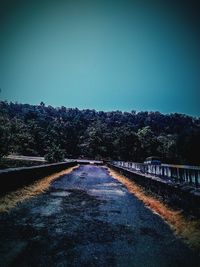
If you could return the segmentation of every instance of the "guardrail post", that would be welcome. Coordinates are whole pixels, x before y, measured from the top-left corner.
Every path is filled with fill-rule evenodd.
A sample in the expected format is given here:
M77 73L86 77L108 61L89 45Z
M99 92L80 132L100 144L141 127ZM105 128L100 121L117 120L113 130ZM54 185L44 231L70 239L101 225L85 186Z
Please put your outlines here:
M180 179L179 170L180 169L176 168L177 172L177 178L179 182Z
M188 170L189 179L189 183L192 184L192 170Z
M198 176L198 172L199 174L198 170L195 170L195 186L198 187L199 185Z

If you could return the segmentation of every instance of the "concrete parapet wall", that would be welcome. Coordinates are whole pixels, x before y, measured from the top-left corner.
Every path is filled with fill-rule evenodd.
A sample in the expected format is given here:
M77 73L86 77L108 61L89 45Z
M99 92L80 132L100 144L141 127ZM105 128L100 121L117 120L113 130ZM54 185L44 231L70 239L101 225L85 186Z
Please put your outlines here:
M66 162L50 164L43 165L30 167L24 167L8 169L0 171L0 195L2 195L8 192L16 189L24 185L30 184L30 183L42 178L46 176L63 170L69 167L75 166L78 163L74 161L75 162Z
M172 207L181 209L187 213L193 215L200 217L200 191L193 187L187 185L183 185L174 183L173 184L167 181L163 180L159 180L148 177L143 174L136 173L132 171L108 163L107 165L111 168L122 174L128 178L132 180L137 184L144 188L147 193L150 193L157 197L167 204Z

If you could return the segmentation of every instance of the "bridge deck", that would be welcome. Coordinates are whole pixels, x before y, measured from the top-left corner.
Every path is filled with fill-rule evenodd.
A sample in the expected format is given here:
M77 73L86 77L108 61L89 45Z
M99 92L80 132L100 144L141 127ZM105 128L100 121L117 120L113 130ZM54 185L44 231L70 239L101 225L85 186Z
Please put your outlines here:
M183 242L174 235L167 224L158 216L145 207L142 202L129 193L125 187L115 179L111 177L105 167L90 165L82 165L69 174L61 177L54 181L48 191L24 202L13 209L8 214L0 213L0 266L90 266L121 266L154 267L199 266L200 260L197 254L189 249Z

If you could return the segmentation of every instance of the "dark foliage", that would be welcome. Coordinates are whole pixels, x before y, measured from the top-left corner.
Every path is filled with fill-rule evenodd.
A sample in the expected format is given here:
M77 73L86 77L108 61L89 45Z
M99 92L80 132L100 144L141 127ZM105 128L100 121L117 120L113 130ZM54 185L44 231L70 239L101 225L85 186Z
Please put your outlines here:
M49 149L46 155L45 156L45 160L50 163L52 163L64 161L64 150L60 149L60 146L58 146L54 144L50 147L49 148Z
M58 108L54 108L51 106L46 106L42 101L40 105L34 105L3 102L0 102L0 157L9 153L17 153L25 155L43 156L52 157L52 154L60 159L58 154L71 158L83 157L101 159L117 159L137 161L142 161L147 157L153 155L160 156L164 162L175 163L200 164L200 157L198 156L200 148L200 118L196 118L181 114L172 114L164 115L158 112L123 112L119 111L107 112L98 112L94 110L83 110L62 107Z

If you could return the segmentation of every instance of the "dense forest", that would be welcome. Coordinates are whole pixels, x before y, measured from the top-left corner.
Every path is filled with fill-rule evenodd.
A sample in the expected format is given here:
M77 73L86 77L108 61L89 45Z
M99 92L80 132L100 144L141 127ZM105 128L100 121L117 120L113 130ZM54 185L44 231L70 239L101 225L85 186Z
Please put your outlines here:
M158 112L125 112L117 111L107 112L91 110L80 110L76 108L69 108L63 107L55 108L51 106L47 106L42 102L38 105L23 104L1 101L0 104L0 157L12 153L27 155L41 156L55 154L61 155L70 158L75 158L79 157L101 159L116 159L129 160L139 162L143 162L145 158L152 155L161 157L163 162L170 163L188 164L199 165L200 161L199 153L200 149L200 119L178 113L164 115Z

